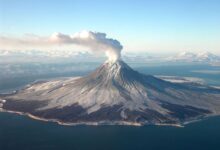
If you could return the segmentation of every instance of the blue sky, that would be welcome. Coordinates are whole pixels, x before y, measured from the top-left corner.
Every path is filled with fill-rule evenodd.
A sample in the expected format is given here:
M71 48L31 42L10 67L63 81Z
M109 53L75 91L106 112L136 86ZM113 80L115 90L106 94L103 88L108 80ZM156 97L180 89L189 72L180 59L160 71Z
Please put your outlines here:
M167 53L183 51L208 51L216 53L220 53L220 0L138 0L134 1L128 0L91 0L33 0L0 0L0 32L1 36L5 36L16 37L21 36L27 33L35 34L43 36L50 35L55 32L61 32L67 34L71 34L83 30L89 30L107 33L108 37L114 38L120 41L126 51L143 51L157 53Z

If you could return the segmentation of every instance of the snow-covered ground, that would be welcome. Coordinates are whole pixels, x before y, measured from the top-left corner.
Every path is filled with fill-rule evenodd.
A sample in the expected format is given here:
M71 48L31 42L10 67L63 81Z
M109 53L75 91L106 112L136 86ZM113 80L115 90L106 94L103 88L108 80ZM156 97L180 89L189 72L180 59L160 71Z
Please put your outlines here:
M159 76L155 76L157 77L170 82L177 83L196 83L203 84L206 82L204 80L200 78L190 77L186 77L172 76L165 76L157 75Z
M0 100L0 111L2 109L3 105L6 101L7 100L1 99Z

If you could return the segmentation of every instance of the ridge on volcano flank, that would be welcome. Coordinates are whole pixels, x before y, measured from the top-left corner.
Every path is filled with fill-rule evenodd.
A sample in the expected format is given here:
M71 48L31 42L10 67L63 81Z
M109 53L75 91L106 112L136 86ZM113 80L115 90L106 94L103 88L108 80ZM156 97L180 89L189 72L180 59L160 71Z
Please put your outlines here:
M134 70L121 60L119 59L115 61L108 61L102 65L93 72L85 77L62 79L38 82L24 88L13 94L0 96L7 101L3 104L3 109L29 113L40 118L55 119L63 122L74 123L95 123L118 124L138 124L177 124L207 116L220 114L220 90L212 88L208 86L195 84L173 83L165 81L150 75L144 75Z

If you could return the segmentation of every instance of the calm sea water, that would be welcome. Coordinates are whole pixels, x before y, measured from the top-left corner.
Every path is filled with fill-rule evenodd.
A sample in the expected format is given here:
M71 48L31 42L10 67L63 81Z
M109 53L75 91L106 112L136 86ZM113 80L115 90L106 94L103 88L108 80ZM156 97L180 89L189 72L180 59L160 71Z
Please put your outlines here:
M203 121L190 124L183 128L174 127L156 126L135 127L129 126L63 126L52 123L37 121L26 117L13 114L4 113L0 113L0 149L3 150L59 150L129 150L199 150L220 150L220 117L210 118Z
M156 126L133 127L131 126L62 126L55 123L37 121L24 116L20 116L15 114L4 113L0 113L0 150L62 150L129 150L202 150L220 150L220 117L209 118L205 120L187 125L183 128L174 127ZM189 76L200 77L204 79L209 83L219 85L220 80L220 76L215 74L209 75L206 74L192 73L191 70L206 69L211 69L207 66L195 66L169 67L156 67L137 68L138 70L144 73L160 75L170 75ZM20 86L25 83L26 84L27 80L19 78L19 79L10 80L14 82L9 82L7 87L7 80L4 85L0 89L15 88ZM40 77L35 77L27 81L32 81Z

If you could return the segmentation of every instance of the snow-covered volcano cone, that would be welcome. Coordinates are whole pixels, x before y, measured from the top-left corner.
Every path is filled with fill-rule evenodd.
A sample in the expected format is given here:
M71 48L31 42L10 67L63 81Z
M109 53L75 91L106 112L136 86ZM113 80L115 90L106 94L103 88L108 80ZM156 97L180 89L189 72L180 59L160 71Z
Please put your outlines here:
M2 107L5 110L10 110L28 113L41 118L52 119L67 123L80 123L95 124L99 123L114 124L179 124L202 116L206 116L220 113L220 91L216 89L206 86L192 84L188 85L184 84L176 84L165 81L149 75L144 75L135 71L120 59L114 59L114 61L110 60L107 61L93 72L84 77L64 79L35 83L13 94L5 95L1 95L2 99L6 100Z

